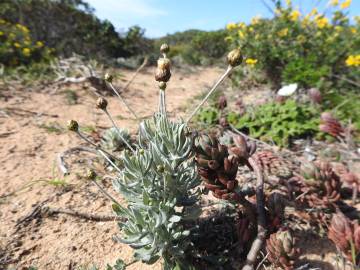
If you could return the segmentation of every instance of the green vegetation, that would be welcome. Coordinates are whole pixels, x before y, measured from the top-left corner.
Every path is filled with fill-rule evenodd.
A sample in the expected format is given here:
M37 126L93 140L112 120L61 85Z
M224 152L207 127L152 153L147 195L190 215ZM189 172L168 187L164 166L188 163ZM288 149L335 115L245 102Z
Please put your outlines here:
M347 87L349 89L355 89L354 85L348 82L336 79L338 75L354 80L358 80L360 70L356 67L360 65L360 22L358 17L353 25L347 14L347 6L343 5L332 7L332 15L331 20L315 8L308 14L303 14L291 5L291 0L285 7L280 1L276 0L274 10L275 16L271 19L253 18L250 24L240 23L232 23L227 26L229 34L227 39L232 46L241 47L247 57L246 64L253 65L260 71L265 73L276 89L282 82L289 83L297 83L304 87L312 87L323 78L330 82L335 86Z
M228 119L229 123L233 124L237 129L247 131L251 137L258 138L262 140L275 143L280 146L288 146L291 138L296 138L315 135L318 130L319 118L318 112L312 106L297 103L293 100L289 100L282 104L274 103L267 103L258 107L252 112L247 113L243 116L239 117L237 114L231 113L229 114Z
M225 30L211 31L207 32L198 30L188 30L183 32L178 32L174 34L168 35L155 41L154 44L154 48L158 48L162 43L166 43L171 46L171 50L169 56L173 58L173 57L177 56L183 61L188 64L197 65L208 65L213 63L220 58L223 57L228 50L228 45L225 40L227 34Z

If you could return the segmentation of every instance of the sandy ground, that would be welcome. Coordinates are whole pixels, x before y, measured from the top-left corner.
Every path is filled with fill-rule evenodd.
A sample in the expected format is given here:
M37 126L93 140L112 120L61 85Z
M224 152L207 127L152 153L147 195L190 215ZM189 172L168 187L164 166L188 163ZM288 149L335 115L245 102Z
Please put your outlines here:
M75 119L87 130L99 131L111 126L106 117L94 105L96 98L92 92L82 86L67 85L54 92L53 87L48 87L41 91L37 89L16 91L7 91L0 93L0 249L0 270L2 270L1 259L3 255L10 255L9 260L15 260L8 269L28 269L31 265L40 270L86 269L94 264L104 270L107 263L112 264L120 257L127 263L132 262L132 250L127 246L114 241L112 237L120 232L115 221L97 222L62 214L45 217L36 211L42 207L47 206L53 208L69 209L91 214L112 215L111 204L96 188L81 177L87 167L95 164L88 164L93 156L89 153L82 153L68 157L66 161L72 174L63 178L57 167L56 158L58 154L72 147L86 145L71 132L66 131L66 122L70 119ZM196 98L212 85L223 71L217 68L203 68L192 71L175 69L167 90L167 99L168 109L172 117L185 116L186 109L196 106ZM124 94L133 109L141 116L150 116L156 110L158 98L156 83L153 78L153 69L149 68L142 71ZM301 264L309 263L313 267L325 270L345 269L336 267L336 250L329 240L318 238L310 231L305 234L298 235L302 248ZM134 132L138 125L117 98L109 97L109 111L117 120L117 124ZM257 104L267 95L263 91L252 91L244 97L244 102ZM161 269L161 262L151 266L135 263L126 269ZM132 71L120 70L122 77L115 84L123 86L132 75ZM68 90L76 91L78 98L77 104L69 105L66 96ZM122 201L114 191L109 180L104 180L100 183L115 197ZM94 133L92 138L96 139L98 133Z
M30 266L35 266L39 269L76 269L80 266L98 265L102 270L107 263L113 264L118 257L130 262L132 258L132 249L113 241L112 237L119 232L116 222L94 222L65 215L58 215L47 218L35 218L28 222L22 219L33 212L36 207L40 205L76 210L88 213L111 214L110 202L101 195L94 186L77 176L85 171L88 153L66 159L72 174L64 178L59 172L55 162L57 154L84 143L65 129L68 119L76 119L81 126L96 128L110 127L108 120L94 105L95 98L90 91L78 86L68 85L51 94L54 90L5 92L8 98L0 100L1 113L0 118L0 196L16 191L21 190L12 196L0 199L0 246L18 262L12 265L16 269L26 269ZM189 72L174 70L172 78L168 85L167 94L168 109L171 115L178 117L182 115L185 107L194 103L194 98L211 86L221 73L222 69L208 68ZM153 69L149 68L141 72L124 95L134 110L141 116L149 116L156 110L158 98L156 83L153 78ZM137 127L136 122L116 98L110 97L108 110L116 117L118 125L134 131ZM77 105L67 105L65 91L68 89L76 91L79 97ZM121 70L122 78L117 81L117 85L124 85L133 72ZM154 266L145 266L137 262L128 269L160 269L160 265ZM109 180L101 182L112 193L112 188ZM58 180L67 182L62 188L53 184ZM24 185L32 183L31 187L20 190ZM44 181L52 181L52 185Z

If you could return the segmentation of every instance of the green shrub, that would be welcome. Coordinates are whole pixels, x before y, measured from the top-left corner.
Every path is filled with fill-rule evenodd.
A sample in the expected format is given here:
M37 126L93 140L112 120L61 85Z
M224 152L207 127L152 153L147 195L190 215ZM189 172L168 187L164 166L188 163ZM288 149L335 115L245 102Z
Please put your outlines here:
M7 66L12 66L27 65L34 62L47 61L51 58L51 49L47 48L42 41L36 41L31 38L31 34L28 28L23 25L18 23L14 24L4 20L0 18L0 62Z
M209 31L209 32L197 30L189 30L184 32L179 32L159 39L154 42L154 48L158 48L162 43L166 42L171 46L170 57L179 56L187 63L193 65L208 65L213 63L224 55L228 49L229 46L225 40L227 34L225 30L213 31Z
M345 81L339 81L336 76L342 76L355 79L360 75L359 71L360 61L356 60L360 52L360 26L358 18L352 25L345 9L337 8L333 10L331 19L323 13L318 12L315 7L309 14L301 14L299 10L292 7L291 3L285 6L276 0L274 12L275 16L269 19L254 18L249 25L242 23L237 24L232 23L227 26L229 34L227 39L232 46L241 47L245 56L257 60L256 68L265 73L275 88L279 88L283 80L288 82L301 84L305 87L312 87L319 79L324 77L335 85L340 83L348 88L354 88L354 85Z
M293 100L289 100L282 104L274 103L268 103L256 108L252 113L248 113L241 117L233 113L229 114L228 121L238 129L248 132L251 137L258 138L265 141L274 142L280 146L288 146L291 139L307 136L313 136L318 131L319 117L318 112L314 108L307 105L297 103Z

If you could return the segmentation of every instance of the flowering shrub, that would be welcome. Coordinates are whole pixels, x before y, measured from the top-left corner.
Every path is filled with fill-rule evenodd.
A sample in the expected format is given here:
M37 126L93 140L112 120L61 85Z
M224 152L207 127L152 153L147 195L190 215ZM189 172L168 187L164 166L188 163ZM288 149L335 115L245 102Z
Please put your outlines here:
M354 80L359 74L359 70L354 69L359 66L360 38L359 32L360 28L359 19L355 18L355 24L351 23L346 11L351 4L350 0L341 2L332 0L330 7L332 11L331 16L327 16L315 8L308 14L303 14L296 8L292 6L291 1L287 1L287 5L283 5L280 1L275 1L274 18L270 19L253 18L250 24L240 23L231 23L227 25L228 35L227 40L234 46L241 47L248 58L247 63L255 66L266 74L274 86L278 87L282 82L291 83L295 82L307 87L312 86L323 77L334 80L334 76L341 75Z
M47 48L42 41L34 41L31 37L29 29L25 26L19 23L13 24L2 19L0 19L0 62L8 66L17 66L23 64L28 64L32 62L37 62L43 60L49 60L51 53L51 49Z

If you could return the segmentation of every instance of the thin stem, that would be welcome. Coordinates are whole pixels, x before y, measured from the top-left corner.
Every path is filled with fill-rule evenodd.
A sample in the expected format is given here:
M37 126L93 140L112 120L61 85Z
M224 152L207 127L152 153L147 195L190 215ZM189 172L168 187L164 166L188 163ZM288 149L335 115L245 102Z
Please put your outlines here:
M136 119L137 120L139 120L138 116L136 114L130 107L125 100L116 89L110 81L109 83L108 83L110 87L120 100L122 103Z
M116 199L111 196L107 191L96 182L96 180L92 180L92 181L105 196L116 204L119 205L120 205L120 203L116 201Z
M97 149L98 152L112 165L117 171L121 173L121 171L119 167L107 157L107 156L101 149Z
M160 90L160 108L159 110L161 114L166 115L166 105L165 92L164 90Z
M257 213L257 228L258 230L257 237L252 244L251 248L247 256L246 263L242 270L253 270L256 259L265 239L267 231L266 228L266 220L264 202L264 181L263 174L255 159L249 158L249 162L253 169L256 175L257 179L256 189Z
M121 134L121 131L120 130L111 116L107 110L105 109L104 111L105 113L108 117L117 131L119 136L129 149L133 152L135 152L134 148L133 148Z
M188 124L188 123L192 118L199 110L202 106L207 100L215 91L220 84L229 74L233 69L233 67L229 65L226 71L225 72L219 79L204 98L195 109L188 118L185 123Z
M79 131L77 131L78 136L84 140L88 143L95 147L96 151L97 151L101 154L100 152L105 153L113 158L119 161L120 161L119 159L107 151L103 149L99 146L90 140L86 137ZM107 158L105 159L110 160L107 156L105 157Z

